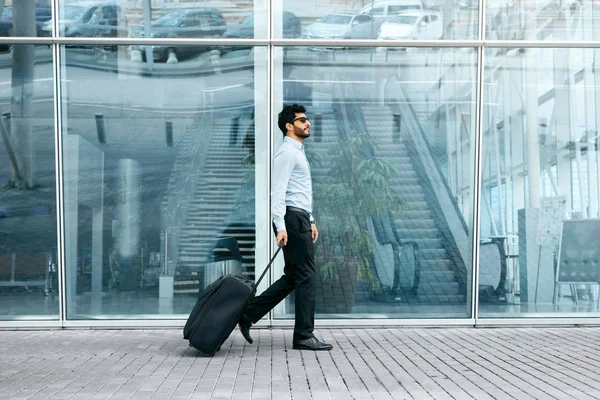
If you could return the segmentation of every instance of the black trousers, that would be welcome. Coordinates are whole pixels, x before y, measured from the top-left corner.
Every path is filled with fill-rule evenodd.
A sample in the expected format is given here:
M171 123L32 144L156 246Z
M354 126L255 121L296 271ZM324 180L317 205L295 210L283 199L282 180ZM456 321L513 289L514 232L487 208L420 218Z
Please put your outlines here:
M314 325L316 284L316 272L314 252L314 245L312 241L311 224L307 213L294 211L287 209L285 217L285 222L288 239L287 245L283 249L285 264L283 276L275 282L264 292L254 299L253 303L246 309L245 313L253 323L257 322L295 289L295 324L293 340L300 340L307 339L313 337Z

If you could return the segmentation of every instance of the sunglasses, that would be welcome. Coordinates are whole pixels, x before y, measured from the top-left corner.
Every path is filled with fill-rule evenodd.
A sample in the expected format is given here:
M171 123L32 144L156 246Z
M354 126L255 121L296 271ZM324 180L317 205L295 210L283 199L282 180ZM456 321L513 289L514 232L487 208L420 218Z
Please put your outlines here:
M306 117L299 117L297 118L296 118L291 122L300 121L303 123L305 123L309 121L310 120Z

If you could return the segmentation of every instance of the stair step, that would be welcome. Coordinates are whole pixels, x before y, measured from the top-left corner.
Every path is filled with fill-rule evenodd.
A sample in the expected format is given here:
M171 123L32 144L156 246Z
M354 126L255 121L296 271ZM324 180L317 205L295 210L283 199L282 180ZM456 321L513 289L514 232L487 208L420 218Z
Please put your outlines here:
M241 164L241 159L236 159L236 161L225 160L221 158L216 158L214 159L210 159L205 162L204 167L207 169L223 168L242 171L245 173L248 171L248 168L244 165Z
M192 240L196 241L202 239L206 240L206 238L212 236L207 232L201 232L197 233L193 231L184 231L180 236L180 243L187 241ZM251 244L255 244L254 243L255 238L253 234L244 234L237 233L229 235L223 235L223 237L232 237L236 238L239 246ZM213 234L212 244L216 241Z
M206 184L216 184L224 186L235 184L237 184L237 185L241 184L243 180L240 176L240 178L223 177L215 176L207 176L203 178Z
M420 272L420 282L436 282L440 283L451 282L455 282L454 272L449 270L445 271L433 270L426 270Z
M409 238L407 237L403 240L408 241L414 241L418 245L420 250L425 249L444 249L442 239L438 238Z
M423 219L421 218L417 219L413 219L403 218L408 211L404 211L400 220L396 220L395 224L399 231L407 229L415 228L420 229L418 228L425 229L436 229L437 227L433 219Z
M188 215L197 213L208 212L212 210L223 210L224 206L228 203L224 201L218 202L220 203L203 201L199 203L195 203L191 205L188 211ZM230 201L231 205L233 205L233 201Z
M431 271L449 271L447 270L453 271L454 262L449 259L432 259L430 260L421 258L420 262L421 264L422 271L426 270Z
M230 210L202 210L198 211L194 210L188 210L188 220L191 222L204 220L202 219L207 218L213 218L219 216L226 216L230 214Z
M231 180L227 179L227 180L223 179L219 180L219 178L211 178L210 180L202 178L198 183L196 187L198 192L205 190L213 190L216 188L221 191L234 190L240 187L240 183L244 180L240 179Z
M243 171L240 171L236 169L233 169L229 170L211 170L206 172L203 177L222 176L227 176L232 178L236 178L241 177L242 179L245 175Z
M448 258L448 254L446 250L444 249L433 249L423 248L425 249L420 249L420 253L422 261L423 260L431 260L444 259Z
M417 291L417 294L422 295L432 294L439 295L452 295L459 294L460 287L458 283L455 281L453 282L437 283L421 282Z
M409 209L402 212L402 219L405 220L433 220L433 216L430 210L423 210Z
M214 242L209 242L206 237L197 240L195 239L183 239L179 241L179 245L180 249L189 252L197 250L201 251L207 250L211 251L214 247ZM240 252L243 252L244 250L249 248L249 246L254 244L254 241L238 241L238 245L240 249Z
M204 205L209 206L219 205L222 209L223 204L233 205L234 203L232 197L228 196L227 197L212 199L195 199L192 205L195 206L199 207Z
M405 228L402 233L405 237L410 238L437 238L442 236L437 228L429 228L415 227L413 228Z
M195 199L200 200L206 199L207 200L212 200L217 201L224 198L229 198L230 194L235 191L235 188L229 189L225 189L221 188L218 190L214 190L212 191L204 189L198 190L197 189Z

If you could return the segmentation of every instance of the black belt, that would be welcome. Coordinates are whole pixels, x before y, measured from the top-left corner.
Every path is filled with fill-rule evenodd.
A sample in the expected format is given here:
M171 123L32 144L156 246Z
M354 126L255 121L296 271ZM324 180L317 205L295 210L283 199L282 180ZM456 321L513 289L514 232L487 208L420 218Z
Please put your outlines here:
M311 214L307 211L301 208L290 206L286 206L286 211L290 211L300 213L306 215L308 218L310 215Z

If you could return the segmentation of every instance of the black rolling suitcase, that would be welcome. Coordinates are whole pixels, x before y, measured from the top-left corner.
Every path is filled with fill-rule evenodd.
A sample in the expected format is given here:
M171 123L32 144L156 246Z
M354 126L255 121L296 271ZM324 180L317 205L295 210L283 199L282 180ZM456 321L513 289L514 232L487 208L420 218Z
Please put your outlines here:
M184 338L189 340L190 344L205 356L212 356L219 350L222 344L231 334L238 322L245 308L253 299L256 293L256 288L268 270L281 249L280 246L256 283L240 275L223 275L202 291L189 317L183 330Z

